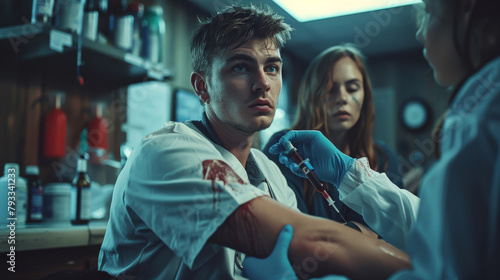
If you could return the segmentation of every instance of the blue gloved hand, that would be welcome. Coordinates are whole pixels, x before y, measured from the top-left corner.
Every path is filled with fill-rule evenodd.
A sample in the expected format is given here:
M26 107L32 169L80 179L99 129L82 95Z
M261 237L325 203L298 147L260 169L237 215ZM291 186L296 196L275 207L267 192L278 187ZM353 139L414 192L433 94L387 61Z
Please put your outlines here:
M291 225L286 225L281 231L274 248L271 254L267 258L263 259L247 256L243 263L243 271L248 278L257 280L268 279L296 280L297 278L295 273L288 259L288 250L293 234L293 229Z
M279 154L279 161L284 164L295 174L305 178L305 176L293 159L286 154L285 142L289 141L298 149L299 153L303 159L309 159L311 164L314 168L315 172L322 181L331 183L338 188L345 174L354 162L354 159L342 153L319 131L294 131L292 130L280 138L280 141L269 148L270 154Z
M282 230L279 235L274 248L271 254L267 258L263 259L247 256L243 263L243 272L245 276L252 280L296 280L298 279L288 259L288 250L293 234L293 229L291 225L286 225ZM330 275L319 278L310 278L310 280L350 280L343 276Z

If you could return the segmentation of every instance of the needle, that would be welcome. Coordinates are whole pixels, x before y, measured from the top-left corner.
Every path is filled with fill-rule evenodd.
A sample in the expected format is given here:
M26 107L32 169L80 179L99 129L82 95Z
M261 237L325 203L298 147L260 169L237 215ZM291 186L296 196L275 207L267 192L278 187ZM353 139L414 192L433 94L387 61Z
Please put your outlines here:
M303 160L299 154L297 149L292 145L289 140L286 144L287 154L291 156L298 165L300 169L317 191L322 194L327 201L329 205L333 207L334 209L346 224L347 222L341 214L337 207L335 206L334 202L328 193L327 193L325 188L314 171L314 169L310 163L308 159Z

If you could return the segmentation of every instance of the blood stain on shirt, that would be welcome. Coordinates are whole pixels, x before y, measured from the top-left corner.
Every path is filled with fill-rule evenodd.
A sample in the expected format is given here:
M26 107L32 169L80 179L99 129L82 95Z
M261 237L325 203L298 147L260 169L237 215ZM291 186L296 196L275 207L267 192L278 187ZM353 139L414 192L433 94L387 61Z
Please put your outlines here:
M217 200L220 202L220 194L222 189L215 184L216 180L223 182L224 186L229 183L237 183L244 184L244 181L238 176L234 170L223 161L217 160L205 160L202 162L203 170L203 179L212 181L213 199L213 204L214 210Z

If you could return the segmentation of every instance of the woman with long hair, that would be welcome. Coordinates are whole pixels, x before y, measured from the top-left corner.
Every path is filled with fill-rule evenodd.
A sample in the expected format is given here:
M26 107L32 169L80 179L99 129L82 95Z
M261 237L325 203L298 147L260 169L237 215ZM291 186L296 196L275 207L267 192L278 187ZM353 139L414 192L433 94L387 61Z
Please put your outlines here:
M393 152L381 142L376 142L372 136L375 114L372 89L367 70L365 66L361 52L353 46L347 45L341 45L328 48L313 59L306 71L301 81L298 97L298 108L296 120L291 129L296 130L315 130L319 131L344 153L355 158L366 157L374 169L380 172L385 172L396 185L403 187L396 157ZM274 134L270 139L267 146L263 150L271 159L277 163L297 197L298 207L303 212L327 218L341 222L348 221L353 221L365 224L362 217L339 201L336 188L327 184L327 191L336 203L342 217L333 211L321 194L317 192L308 180L298 177L278 161L278 157L269 153L269 147L280 139L288 130L284 130Z

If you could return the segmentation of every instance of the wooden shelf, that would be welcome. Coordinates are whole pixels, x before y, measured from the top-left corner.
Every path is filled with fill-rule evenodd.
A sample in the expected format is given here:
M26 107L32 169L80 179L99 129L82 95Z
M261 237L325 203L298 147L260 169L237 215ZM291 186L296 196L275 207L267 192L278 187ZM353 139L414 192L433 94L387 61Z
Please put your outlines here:
M3 67L8 67L14 64L24 64L37 63L47 68L47 70L58 74L63 79L72 79L77 80L76 72L78 35L50 27L42 27L31 24L18 26L0 28L0 51L6 62ZM81 74L85 82L84 86L92 91L107 91L132 84L150 80L167 80L172 77L171 72L161 65L155 65L139 57L113 46L100 43L82 38L81 65Z

